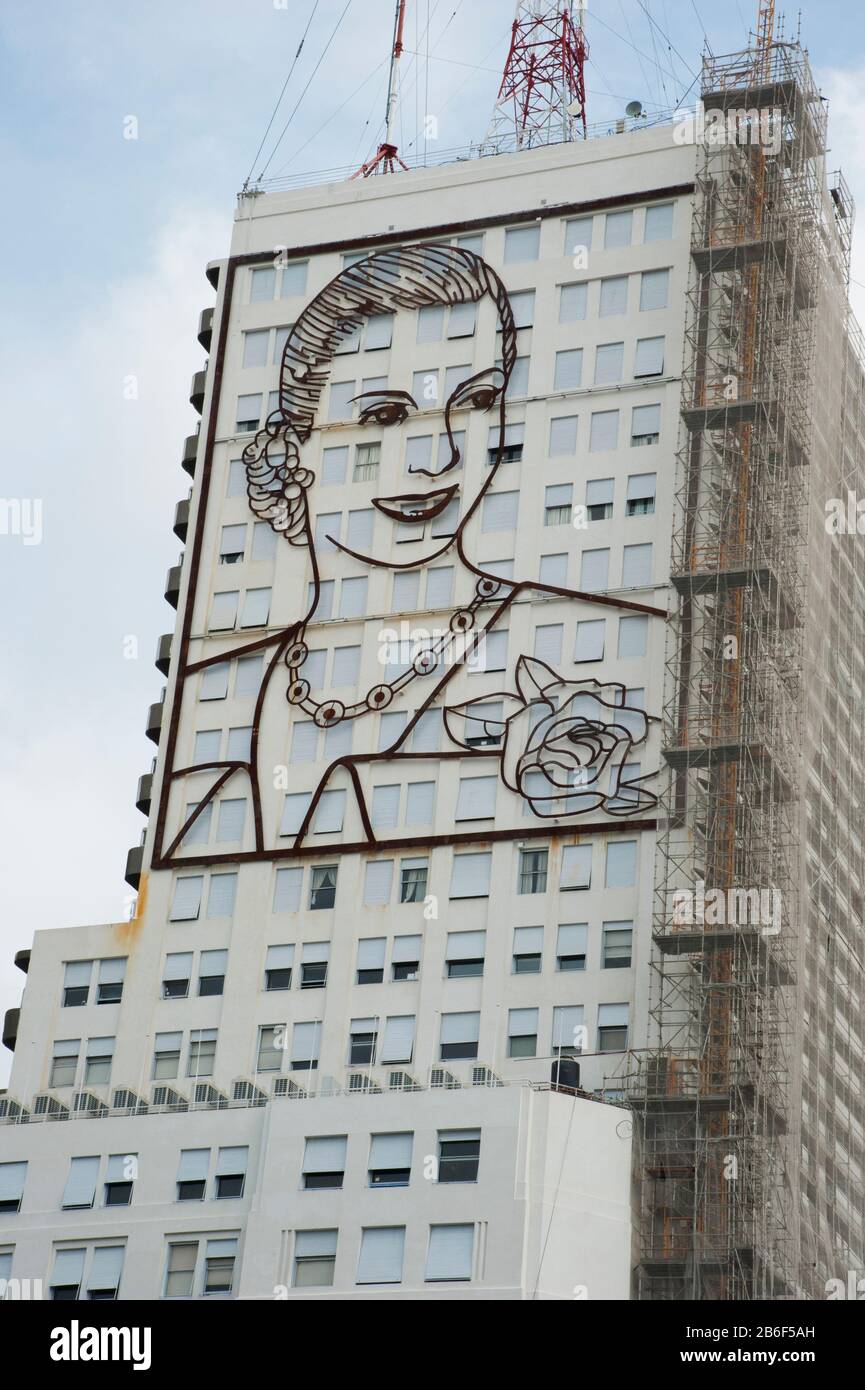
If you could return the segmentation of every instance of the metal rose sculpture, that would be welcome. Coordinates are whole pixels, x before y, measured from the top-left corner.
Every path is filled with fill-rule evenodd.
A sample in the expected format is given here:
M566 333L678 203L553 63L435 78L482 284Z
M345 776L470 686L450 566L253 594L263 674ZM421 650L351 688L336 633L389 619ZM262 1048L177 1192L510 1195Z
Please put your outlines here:
M641 785L655 774L635 776L628 770L636 748L647 739L649 718L643 710L626 704L626 687L617 683L602 683L592 679L564 680L543 661L522 655L515 666L517 693L501 692L444 709L444 718L451 740L476 753L465 728L481 728L488 739L501 738L500 775L506 786L523 797L537 816L545 818L599 811L615 816L632 816L657 805L658 798ZM490 700L503 701L503 716L500 721L488 717Z

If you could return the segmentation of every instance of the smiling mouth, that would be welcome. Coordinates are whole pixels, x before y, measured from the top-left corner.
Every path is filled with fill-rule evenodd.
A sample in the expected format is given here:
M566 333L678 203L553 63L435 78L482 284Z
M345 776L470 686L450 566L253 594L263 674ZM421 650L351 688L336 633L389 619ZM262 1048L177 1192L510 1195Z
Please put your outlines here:
M425 494L405 494L384 498L372 498L373 505L383 514L396 521L427 521L441 514L458 492L458 483L449 487Z

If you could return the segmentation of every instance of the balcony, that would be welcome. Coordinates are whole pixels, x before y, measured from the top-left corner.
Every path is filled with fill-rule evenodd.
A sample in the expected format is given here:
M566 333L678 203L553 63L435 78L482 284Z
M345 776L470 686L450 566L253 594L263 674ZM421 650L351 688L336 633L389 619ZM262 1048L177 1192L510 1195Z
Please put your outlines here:
M190 510L190 499L184 498L177 503L174 516L173 530L182 543L186 543Z
M176 610L179 602L182 568L179 564L170 568L167 575L165 591L164 596L167 602Z
M190 390L189 401L200 415L203 410L206 387L206 378L207 374L205 369L194 373Z
M14 965L27 975L31 957L31 948L24 948L16 953L14 959Z
M139 779L137 788L135 806L145 816L149 815L152 797L153 777L153 773L148 773L142 775Z
M160 702L153 704L149 707L145 730L146 734L153 742L158 744L161 730L164 711L164 702L162 699Z
M215 310L212 307L203 309L200 314L197 338L202 347L208 352L211 350L212 335L214 316Z
M20 1007L15 1007L6 1011L4 1019L2 1038L3 1045L14 1052L17 1039L20 1015Z
M155 662L156 667L162 675L168 677L170 662L173 634L169 633L163 635L159 638Z
M208 263L205 270L206 278L215 290L218 286L222 265L222 260L215 260Z
M144 854L144 845L138 845L133 847L128 851L125 870L125 880L134 891L138 890L143 870Z
M182 468L191 476L194 476L199 439L198 431L185 438L181 464Z

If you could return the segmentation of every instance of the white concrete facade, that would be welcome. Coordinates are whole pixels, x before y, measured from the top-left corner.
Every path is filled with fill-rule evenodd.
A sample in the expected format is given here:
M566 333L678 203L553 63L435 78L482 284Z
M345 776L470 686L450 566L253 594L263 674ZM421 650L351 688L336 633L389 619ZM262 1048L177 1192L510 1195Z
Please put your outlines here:
M310 794L340 745L287 702L285 667L272 680L257 723L263 848L257 842L246 773L232 772L202 829L171 850L189 807L207 797L214 775L178 769L237 757L252 726L260 673L253 650L299 618L312 576L308 549L275 540L249 508L240 460L255 431L236 429L243 409L265 420L278 387L281 334L352 257L401 244L469 240L518 305L517 366L505 411L508 427L522 426L522 457L500 463L492 492L517 495L496 514L478 507L466 529L466 549L486 572L578 590L666 611L694 156L664 128L382 178L240 200L228 273L221 265L212 346L225 325L223 360L208 370L189 530L137 917L131 922L38 933L31 957L8 1096L26 1109L105 1104L107 1118L0 1127L1 1162L30 1161L21 1213L0 1218L0 1252L15 1244L14 1276L49 1279L50 1247L72 1238L129 1240L120 1297L162 1296L166 1240L179 1230L240 1241L233 1295L261 1299L292 1283L293 1231L339 1229L332 1296L448 1296L422 1276L430 1225L473 1223L472 1293L493 1298L628 1296L628 1161L620 1107L543 1092L556 1048L578 1044L584 1088L616 1101L624 1048L646 1046L655 835L603 813L541 822L502 779L500 746L445 761L429 743L408 767L389 761L358 764L364 796L385 806L371 847L346 777L339 816L293 855L285 795ZM481 302L471 334L428 337L411 309L395 314L389 346L337 354L301 464L315 474L308 507L346 542L373 517L373 502L407 486L406 441L430 438L433 460L446 427L443 383L493 367L502 344L491 302ZM320 659L322 697L351 703L383 680L382 633L444 627L471 599L475 576L424 537L421 557L376 510L369 564L321 545L320 570L333 613L309 622L307 638ZM459 669L447 690L448 705L517 691L519 658L543 657L565 682L619 682L651 716L662 712L665 621L564 596L524 591L508 611L506 653L484 670ZM370 1191L363 1180L370 1133L414 1132L415 1169L441 1129L482 1129L479 1186L458 1194L414 1174L408 1188ZM178 1149L249 1145L250 1176L226 1223L171 1204ZM62 1213L53 1199L72 1155L147 1154L131 1207ZM234 1099L248 1082L269 1096L290 1082L313 1095L254 1108L200 1109L171 1118L114 1114L124 1088L153 1106L155 1083L194 1103L196 1082ZM334 404L341 383L410 390L418 375L437 375L439 396L393 430L364 424ZM294 1210L301 1139L321 1132L350 1135L344 1193L303 1193L302 1227ZM371 1223L406 1228L404 1282L371 1293L354 1284L361 1228ZM491 416L455 408L449 424L460 436L463 505L484 486ZM379 713L349 729L353 757L390 746ZM435 680L419 678L386 711L411 719ZM658 724L650 723L637 774L649 779L661 764ZM484 815L466 818L461 781L486 778ZM455 894L454 858L472 853L477 892ZM453 568L452 587L442 600L428 600L429 569ZM225 689L208 688L196 662L227 661ZM334 901L314 891L315 870L336 865ZM588 620L605 622L602 651L580 647ZM357 478L359 446L380 444L377 465ZM160 827L156 815L169 754L174 775ZM560 1179L568 1202L555 1199L562 1143L570 1144ZM382 1094L348 1095L362 1075ZM345 660L353 683L339 686L333 662ZM278 261L237 261L286 247ZM567 883L580 845L580 879ZM237 616L213 623L220 604ZM179 637L188 610L188 651ZM546 850L544 864L520 855Z

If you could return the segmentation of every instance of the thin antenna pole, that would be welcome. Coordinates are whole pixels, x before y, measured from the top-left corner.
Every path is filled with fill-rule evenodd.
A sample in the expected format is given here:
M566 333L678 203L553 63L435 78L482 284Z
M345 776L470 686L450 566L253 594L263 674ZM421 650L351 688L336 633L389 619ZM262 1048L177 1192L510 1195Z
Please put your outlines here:
M389 84L386 118L385 143L389 145L393 143L392 139L397 97L398 68L403 49L403 40L406 0L397 0L394 27L394 38L391 57Z

